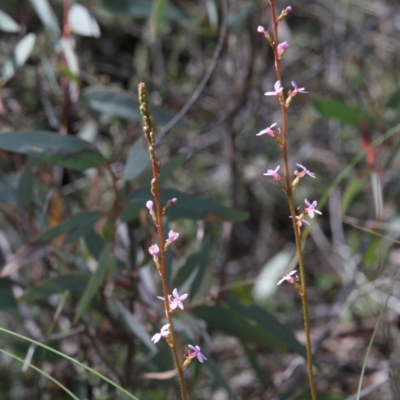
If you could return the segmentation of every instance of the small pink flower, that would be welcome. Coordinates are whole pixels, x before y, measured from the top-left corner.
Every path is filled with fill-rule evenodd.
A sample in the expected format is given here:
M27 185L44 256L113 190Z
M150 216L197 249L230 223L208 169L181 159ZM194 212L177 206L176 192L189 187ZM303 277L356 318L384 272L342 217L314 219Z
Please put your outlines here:
M188 346L193 352L188 354L187 358L192 358L197 357L198 361L201 363L208 359L201 353L201 350L199 346L193 346L189 344Z
M266 96L280 96L281 92L282 94L283 88L281 86L279 79L274 85L274 91L270 91L263 94Z
M317 204L318 204L317 201L313 201L311 204L306 198L305 201L305 202L307 206L304 210L310 217L310 218L314 218L315 213L322 215L322 214L320 211L316 210Z
M289 14L292 10L291 6L287 6L284 11L286 13L284 14Z
M279 170L280 166L276 166L278 167L274 170L269 169L268 168L267 173L262 174L266 176L271 176L274 180L279 181L280 179L280 177L277 171Z
M302 216L296 216L296 225L300 228L305 224L310 225L310 223L306 220L304 219L304 215L300 215ZM292 218L291 216L288 218Z
M309 93L305 91L305 88L298 88L298 87L295 81L293 81L291 82L293 87L294 87L294 89L291 93L291 97L293 97L299 93Z
M313 178L316 178L315 174L309 171L307 168L300 164L295 164L299 167L303 169L304 170L300 172L296 172L298 173L294 175L296 175L300 178L304 177L306 174Z
M276 284L279 285L283 282L285 281L291 284L294 284L296 281L297 280L296 277L292 277L296 272L296 270L294 270L289 273L289 274L284 275L282 279Z
M283 42L279 44L278 43L277 50L278 53L281 57L284 54L289 47L289 45L286 41L284 42Z
M170 331L169 330L170 324L167 324L162 327L160 332L155 334L151 339L154 343L156 343L163 337L165 338L169 336L170 335Z
M152 254L153 258L156 258L158 256L159 252L159 248L157 244L156 244L149 246L149 252L151 256Z
M263 26L262 28L261 24L259 27L258 25L257 31L262 34L265 35L265 31L266 32L264 28Z
M146 207L147 207L149 211L153 210L153 205L154 207L153 201L150 200L146 202Z
M171 309L173 310L177 308L178 306L182 311L184 308L182 301L186 299L188 296L188 294L179 295L177 288L175 288L172 293L172 296L168 294L168 301ZM157 298L162 300L165 301L165 297L157 296Z
M179 233L175 232L172 230L170 230L168 234L168 237L167 242L171 243L177 240L179 236Z
M269 127L259 132L256 136L260 136L264 134L267 134L272 137L275 137L275 132L272 128L278 124L276 122Z

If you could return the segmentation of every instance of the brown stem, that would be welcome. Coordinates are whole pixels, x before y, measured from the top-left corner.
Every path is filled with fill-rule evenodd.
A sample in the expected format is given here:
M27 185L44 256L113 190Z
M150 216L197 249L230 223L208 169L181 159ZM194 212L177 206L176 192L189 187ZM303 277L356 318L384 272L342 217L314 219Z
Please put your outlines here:
M142 115L144 124L144 134L149 144L149 152L152 166L153 178L151 184L151 191L153 195L155 204L156 225L160 252L160 259L159 270L164 297L164 303L167 320L170 325L169 330L169 342L179 377L182 400L188 400L187 395L186 388L182 366L178 356L172 317L168 300L169 291L166 278L166 253L164 236L163 231L163 216L159 190L158 180L160 172L160 168L156 158L155 151L154 129L150 112L146 87L144 83L140 83L138 88L139 94L140 111Z
M287 147L287 110L283 93L280 99L282 118L282 145L281 145L284 164L285 184L285 190L287 195L291 216L295 238L296 246L298 257L301 282L301 297L303 309L304 323L306 338L306 344L307 360L308 374L311 393L313 400L317 400L317 396L314 379L313 368L309 318L305 269L299 229L297 223L295 207L293 197L293 191L290 179L288 154ZM283 84L279 55L277 49L278 43L278 26L279 22L276 16L276 13L274 0L269 0L273 24L273 46L276 73L282 88Z

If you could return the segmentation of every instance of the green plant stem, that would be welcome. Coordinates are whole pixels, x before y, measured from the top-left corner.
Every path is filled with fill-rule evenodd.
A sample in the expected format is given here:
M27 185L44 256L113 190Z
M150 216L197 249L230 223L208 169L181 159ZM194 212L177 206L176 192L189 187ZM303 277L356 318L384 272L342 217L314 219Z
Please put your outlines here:
M313 369L311 341L309 317L307 297L307 291L305 270L301 240L299 229L297 225L296 212L293 197L293 189L290 179L289 164L287 146L287 109L283 93L280 99L282 118L282 142L281 146L284 164L285 186L285 190L287 195L290 210L294 233L298 258L301 283L301 297L303 309L304 323L306 338L307 366L311 394L313 400L317 400ZM275 4L274 0L269 0L273 24L273 46L276 73L282 88L283 84L279 55L277 49L278 43L278 26L279 22L276 16Z
M172 318L168 300L169 292L166 277L166 253L163 229L163 208L161 204L158 182L160 172L160 168L156 158L155 151L154 129L148 103L148 98L145 83L140 83L138 89L139 93L140 111L142 115L144 124L144 134L149 144L149 152L152 166L153 178L151 184L151 191L153 195L155 204L156 225L160 251L159 252L160 255L158 268L160 276L165 301L164 302L166 316L169 324L169 342L178 373L180 384L182 400L188 400L187 395L183 369L178 355Z

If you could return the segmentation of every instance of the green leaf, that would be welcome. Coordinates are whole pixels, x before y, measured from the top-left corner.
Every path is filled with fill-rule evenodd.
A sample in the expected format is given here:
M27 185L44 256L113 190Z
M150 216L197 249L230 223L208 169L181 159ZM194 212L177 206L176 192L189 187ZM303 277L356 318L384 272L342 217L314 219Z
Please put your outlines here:
M347 185L343 193L341 209L342 215L346 215L349 207L353 200L360 192L362 188L363 180L364 179L358 178L353 178Z
M272 386L272 382L266 375L264 370L259 364L255 355L254 354L247 345L245 341L242 340L241 343L242 345L248 360L262 386L266 389Z
M87 285L90 277L88 274L82 273L72 273L70 274L61 276L44 281L37 286L33 288L26 291L18 300L19 302L28 303L34 303L38 301L49 297L50 295L62 293L67 290L76 293L82 293Z
M260 346L271 348L284 348L276 338L266 329L258 325L252 324L248 321L247 316L242 312L230 308L217 305L211 306L203 306L195 307L190 310L191 314L206 321L210 328L217 329L228 335L237 337L247 342L251 342Z
M222 221L227 220L233 222L240 222L244 221L248 218L248 214L244 212L238 211L222 206L201 198L172 189L166 189L160 188L160 195L162 204L166 204L169 199L177 198L177 202L173 206L168 209L167 214L170 219L176 219L183 218L196 220L201 219L208 221ZM122 218L126 221L136 218L140 210L145 208L145 204L152 196L148 188L142 188L133 192L130 196L130 200L128 204L122 212ZM125 218L129 215L129 219Z
M396 91L389 99L386 104L386 108L393 108L395 109L399 107L400 103L400 91Z
M231 297L224 300L229 304L231 309L242 313L249 320L254 324L265 329L277 339L281 341L298 354L307 359L306 350L304 346L297 340L291 331L284 326L273 316L258 306L254 305L246 306Z
M161 166L161 172L158 180L159 184L159 185L163 185L168 178L174 173L176 169L180 168L183 164L186 158L183 154L174 158L167 163L165 165Z
M185 282L195 271L195 270L199 263L200 259L200 255L199 253L195 253L195 254L190 255L187 259L185 263L179 270L173 281L173 287L178 287L182 286Z
M203 364L210 370L211 375L220 386L224 388L227 392L230 400L236 400L237 398L229 385L229 384L221 373L221 371L219 367L214 363L210 357L207 357L207 361Z
M42 23L48 30L52 33L53 37L58 38L61 32L57 18L48 0L30 0L31 3Z
M132 333L140 339L148 348L152 353L156 353L157 349L155 345L151 342L150 337L144 327L136 317L129 311L118 301L112 298L108 298L107 301L111 311L115 318L119 318L127 330Z
M11 33L15 33L20 31L20 27L9 15L4 12L0 10L0 30L3 31Z
M203 280L208 263L211 247L211 240L210 236L206 236L200 255L199 266L197 273L193 281L189 294L189 299L192 300L197 293L200 287Z
M88 307L92 299L95 295L99 288L107 272L109 273L114 267L116 262L115 256L111 253L111 245L108 245L103 251L100 257L98 265L86 288L85 292L82 296L79 302L74 320L74 324L77 323Z
M119 14L128 14L133 16L137 18L143 18L147 19L150 18L152 10L153 2L149 0L103 0L102 5L104 8L111 12ZM185 19L189 19L193 18L182 9L173 4L168 4L165 9L164 16L166 19L178 21Z
M129 120L142 121L142 117L139 110L140 105L136 97L135 97L130 93L120 91L105 89L101 89L91 87L83 91L82 98L89 108L95 111L109 115L113 117L117 117ZM151 106L150 109L155 124L165 124L175 115L162 107L158 106ZM187 123L182 120L175 126L182 127L187 127Z
M13 53L10 58L5 61L1 70L0 77L0 84L3 85L10 79L15 75L16 70L20 67L24 65L32 51L35 44L36 39L36 35L33 33L29 33L23 38L19 41L15 48Z
M12 312L16 312L18 311L18 307L12 290L12 283L8 279L0 278L0 311Z
M123 177L124 181L128 181L132 180L141 174L147 167L150 163L149 153L148 148L143 146L144 140L140 136L132 147L124 170Z
M264 305L268 304L268 302L277 289L277 282L283 276L293 257L294 252L286 249L284 249L266 262L262 268L255 282L253 289L253 296L256 301Z
M334 119L338 120L344 124L356 126L358 127L360 125L360 121L363 120L370 122L370 116L360 109L345 104L345 103L335 100L315 100L313 103L314 107L325 117L329 119Z
M90 253L94 258L98 260L100 256L101 252L106 245L106 243L104 239L92 229L86 233L86 234L84 239L87 247Z
M28 208L33 198L33 186L34 182L33 177L31 173L31 169L36 163L32 158L25 166L22 173L21 179L20 179L17 192L18 204L21 210L24 211Z
M16 132L0 134L0 149L32 156L46 162L70 169L77 170L84 170L89 168L100 167L106 163L105 159L97 149L92 145L76 137L70 136L64 136L54 133L39 131L31 132Z
M154 2L153 0L152 13L151 12L152 16L151 20L152 22L153 33L155 37L157 36L160 30L162 23L164 19L166 8L168 6L169 0L155 0Z
M66 241L71 242L75 239L86 234L88 230L90 230L96 222L97 222L105 215L99 211L86 211L84 212L79 212L70 217L69 219L57 226L45 232L38 237L36 241L39 242L48 242L52 240L56 237L62 234L66 233L70 234ZM77 237L76 232L80 232ZM83 231L80 229L85 228Z
M73 33L78 35L92 37L100 38L100 29L98 24L94 17L90 14L86 7L85 7L80 4L73 4L70 9L68 15L68 21L71 29Z

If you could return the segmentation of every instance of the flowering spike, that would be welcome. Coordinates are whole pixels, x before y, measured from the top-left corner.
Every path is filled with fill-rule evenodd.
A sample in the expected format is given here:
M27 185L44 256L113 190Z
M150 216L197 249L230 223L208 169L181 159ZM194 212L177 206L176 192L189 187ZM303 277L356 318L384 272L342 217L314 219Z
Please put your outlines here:
M151 339L154 343L157 343L162 337L166 338L170 335L170 331L169 330L170 324L166 324L161 328L160 332L155 334Z
M263 94L266 96L280 96L282 93L283 89L279 80L274 84L274 91L270 91Z
M316 210L317 204L318 204L316 200L311 203L306 199L305 198L305 202L307 206L304 210L310 217L310 218L314 218L315 213L322 215L322 212Z
M193 352L188 354L187 358L191 358L190 359L197 357L198 361L201 363L208 359L201 353L201 350L199 346L193 346L189 344L188 346Z
M278 124L276 122L269 127L259 132L256 136L260 136L264 134L267 134L272 137L275 137L275 132L272 128Z
M279 181L281 180L280 176L277 171L279 170L280 166L277 166L275 170L268 169L266 174L265 172L263 175L267 176L271 176L274 180Z
M288 274L284 275L282 279L276 284L279 285L285 281L291 284L293 284L299 279L296 277L291 276L293 275L298 271L294 270Z

